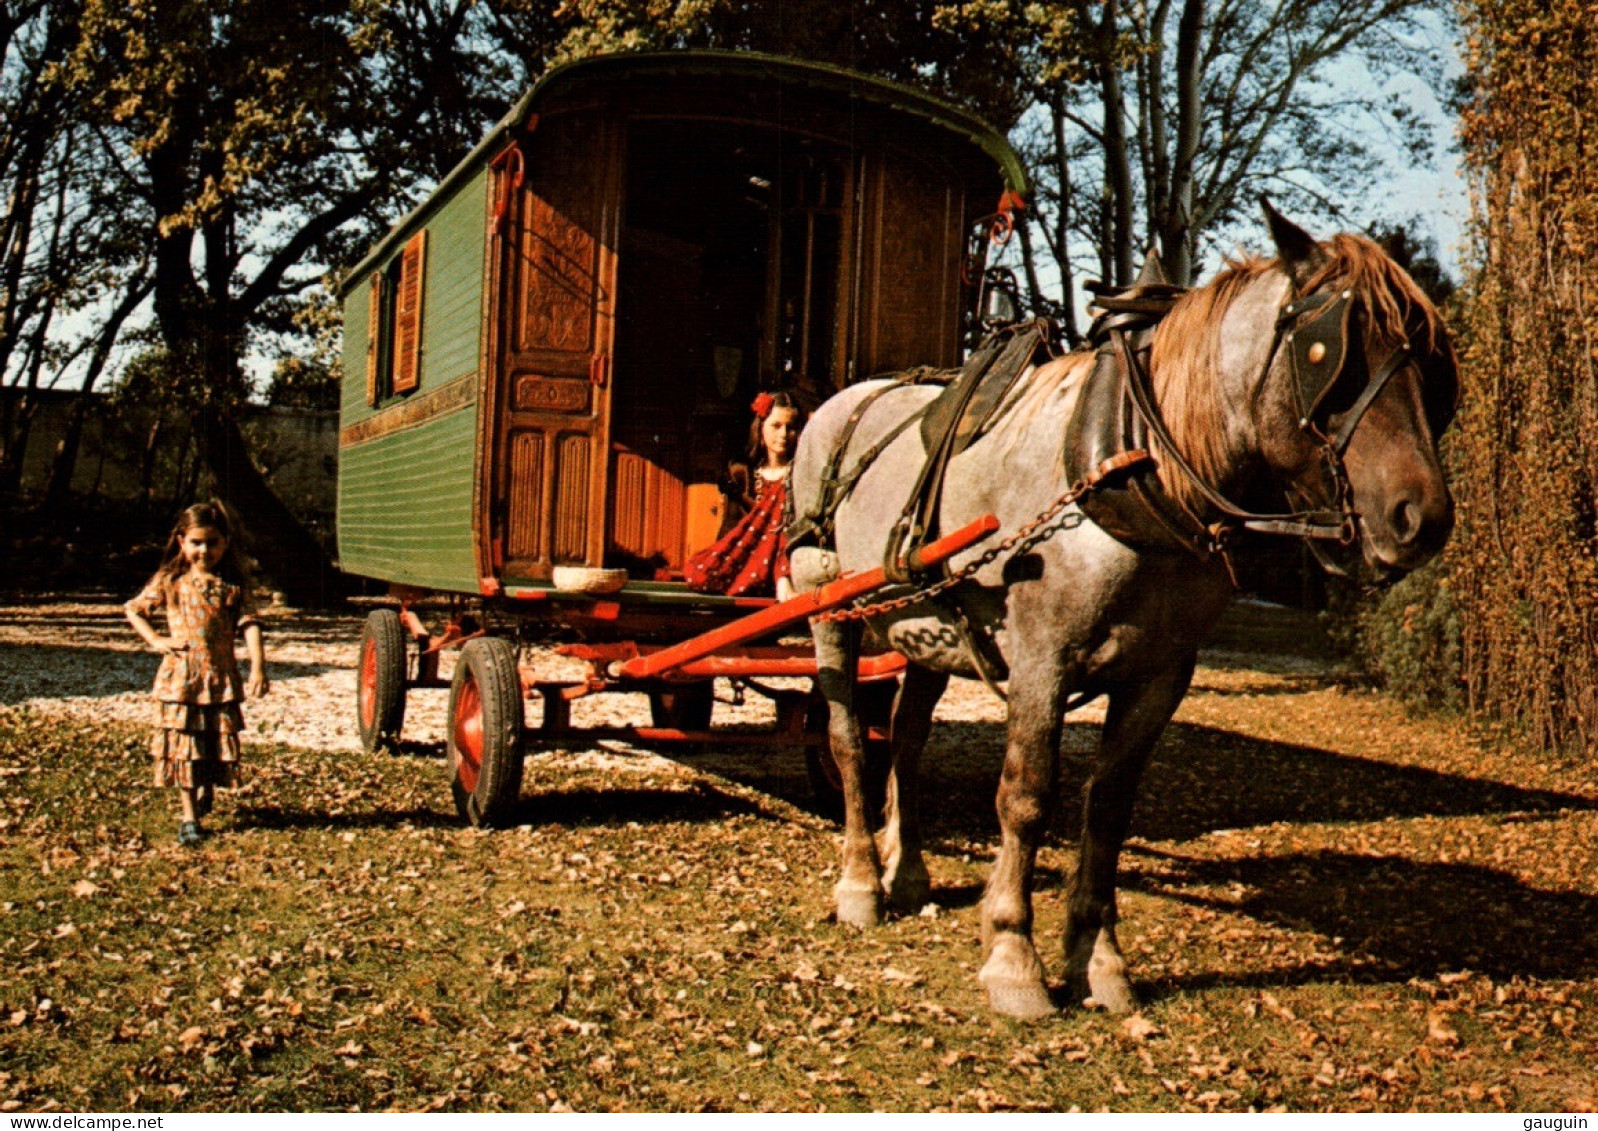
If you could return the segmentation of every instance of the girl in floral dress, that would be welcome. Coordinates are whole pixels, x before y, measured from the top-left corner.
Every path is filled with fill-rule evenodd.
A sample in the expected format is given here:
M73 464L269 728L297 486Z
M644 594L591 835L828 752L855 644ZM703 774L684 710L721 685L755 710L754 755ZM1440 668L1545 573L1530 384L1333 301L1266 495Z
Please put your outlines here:
M219 503L202 503L185 509L173 530L160 567L141 593L124 606L129 622L150 647L163 655L153 689L158 719L152 746L155 785L179 790L181 817L177 840L186 847L198 844L202 835L199 822L211 809L214 788L232 788L237 782L239 735L244 725L239 703L245 696L259 697L269 690L261 631L255 618L245 560L230 537L229 515ZM234 643L241 633L252 665L248 683L242 683ZM149 622L157 610L165 610L168 635L160 636Z
M739 596L772 596L782 600L792 595L785 532L788 475L803 422L803 412L786 393L761 393L751 406L755 418L751 424L749 455L754 470L737 489L749 511L713 545L691 556L684 565L684 578L694 591Z

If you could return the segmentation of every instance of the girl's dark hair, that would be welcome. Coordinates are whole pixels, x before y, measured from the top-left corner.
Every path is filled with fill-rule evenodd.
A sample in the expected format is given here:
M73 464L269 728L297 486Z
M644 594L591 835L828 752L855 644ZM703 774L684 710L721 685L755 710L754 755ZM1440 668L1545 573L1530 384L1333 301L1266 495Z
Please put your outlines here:
M198 527L214 529L224 537L226 545L216 573L225 581L249 589L254 586L250 559L243 549L247 536L232 512L218 499L191 505L179 515L168 538L161 562L152 581L165 593L186 568L181 552L181 542L188 531Z
M786 391L772 394L761 394L769 399L769 405L764 415L756 415L751 422L747 455L753 466L759 466L764 456L761 432L765 419L778 408L792 410L795 414L796 423L802 427L806 419L806 412Z

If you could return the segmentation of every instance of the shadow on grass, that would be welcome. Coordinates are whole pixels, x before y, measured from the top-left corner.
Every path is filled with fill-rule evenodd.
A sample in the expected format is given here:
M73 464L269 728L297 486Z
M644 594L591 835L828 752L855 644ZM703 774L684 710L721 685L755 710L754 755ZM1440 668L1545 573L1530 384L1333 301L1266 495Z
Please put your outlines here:
M1578 892L1538 889L1507 873L1475 864L1422 862L1396 856L1368 856L1324 851L1216 862L1157 852L1167 870L1159 878L1128 876L1128 887L1196 906L1232 910L1239 908L1183 889L1189 886L1240 883L1251 889L1239 910L1257 920L1342 939L1341 948L1351 957L1346 965L1272 973L1268 984L1333 977L1343 980L1400 980L1467 968L1500 980L1514 977L1584 979L1598 976L1598 898ZM1251 975L1238 980L1212 973L1170 981L1171 990L1254 984Z
M720 821L739 816L762 816L770 814L760 803L731 795L705 783L693 782L685 789L580 789L544 792L525 790L509 823L574 827L596 827Z
M454 814L423 807L404 809L377 809L359 812L331 814L324 809L307 809L269 804L246 804L234 810L233 819L240 828L254 828L270 830L315 830L352 831L395 828L405 825L421 828L441 828L458 826L460 822Z
M1524 788L1456 774L1334 752L1303 745L1265 741L1206 726L1178 723L1169 727L1144 778L1131 833L1144 839L1184 841L1216 830L1285 822L1311 824L1433 817L1453 817L1566 809L1598 810L1598 799L1556 791ZM1086 759L1076 758L1067 765L1068 788L1075 792L1087 772ZM1075 839L1081 823L1074 804L1059 832Z
M1143 779L1130 834L1154 841L1184 841L1219 830L1282 823L1305 824L1356 823L1423 817L1451 817L1562 810L1598 810L1598 798L1550 790L1532 789L1294 744L1268 741L1202 725L1174 724L1168 728ZM1004 727L996 723L938 724L923 760L922 791L926 840L931 850L960 855L972 839L991 843L999 835L994 800L1003 757ZM801 754L785 750L760 752L720 746L681 761L824 816L812 798ZM1099 735L1096 723L1068 724L1062 757L1061 792L1051 832L1057 843L1075 844L1081 829L1080 794Z

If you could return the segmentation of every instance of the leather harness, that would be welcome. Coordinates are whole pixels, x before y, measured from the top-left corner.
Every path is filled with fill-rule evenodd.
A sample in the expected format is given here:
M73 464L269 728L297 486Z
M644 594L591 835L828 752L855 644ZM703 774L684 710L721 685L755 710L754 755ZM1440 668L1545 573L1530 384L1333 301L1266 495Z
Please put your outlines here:
M1167 284L1154 272L1130 288L1101 291L1093 302L1102 312L1089 333L1098 353L1067 427L1064 456L1068 480L1087 485L1077 504L1085 515L1115 537L1138 548L1187 551L1201 558L1223 553L1237 531L1351 544L1360 536L1343 456L1367 410L1395 375L1417 359L1412 334L1383 360L1329 435L1327 401L1347 363L1354 294L1332 287L1286 302L1277 315L1273 339L1255 388L1262 384L1285 344L1289 350L1298 427L1318 441L1335 497L1296 511L1263 514L1242 508L1204 480L1173 440L1156 404L1146 364L1156 326L1187 290ZM1057 339L1051 323L1038 319L1008 327L989 337L960 371L916 369L863 397L847 421L825 469L816 508L789 525L788 543L832 546L834 513L868 468L912 424L920 421L927 457L902 515L890 533L883 566L892 582L913 581L914 549L937 533L939 503L949 462L985 432L1020 375L1044 353L1053 353ZM944 384L941 396L899 422L843 472L843 461L857 426L881 397L908 384ZM1221 517L1209 523L1163 489L1151 451L1167 461Z

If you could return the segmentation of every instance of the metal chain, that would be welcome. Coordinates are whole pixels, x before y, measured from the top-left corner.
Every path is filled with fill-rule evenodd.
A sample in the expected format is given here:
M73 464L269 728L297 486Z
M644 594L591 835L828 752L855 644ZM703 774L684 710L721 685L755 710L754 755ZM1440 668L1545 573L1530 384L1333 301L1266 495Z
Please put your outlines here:
M1096 484L1084 483L1077 484L1056 499L1042 512L1004 539L954 573L928 586L896 598L862 606L854 606L822 613L812 617L812 621L830 623L854 621L899 611L933 599L962 582L1007 553L1023 553L1058 533L1081 523L1081 514L1061 515L1064 509L1091 491Z

